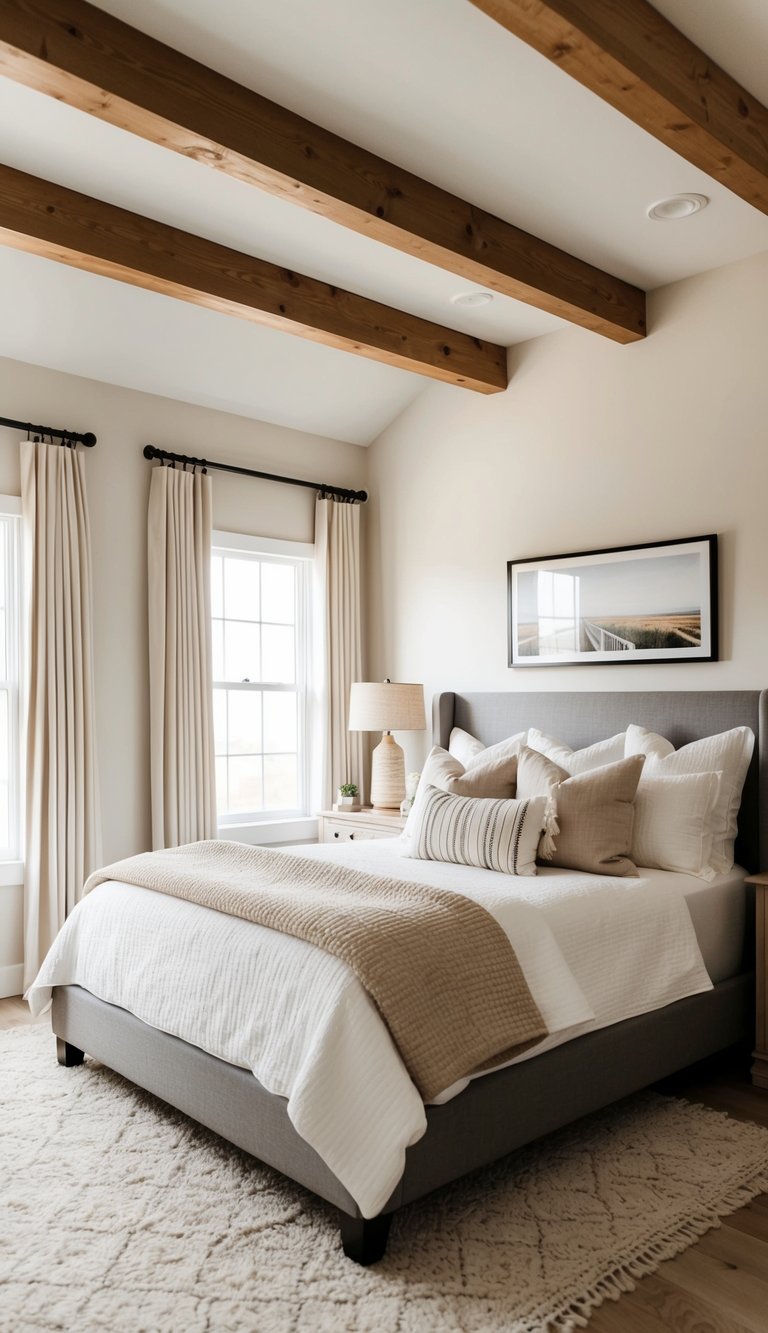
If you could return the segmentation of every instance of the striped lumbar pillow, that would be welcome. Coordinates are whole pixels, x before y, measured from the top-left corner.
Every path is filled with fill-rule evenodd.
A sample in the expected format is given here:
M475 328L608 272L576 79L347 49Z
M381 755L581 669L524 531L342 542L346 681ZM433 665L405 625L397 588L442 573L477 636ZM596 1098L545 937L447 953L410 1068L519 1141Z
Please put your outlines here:
M482 867L512 875L535 875L537 846L544 827L548 797L540 796L522 801L509 799L473 798L453 795L428 785L420 801L410 855L416 858Z

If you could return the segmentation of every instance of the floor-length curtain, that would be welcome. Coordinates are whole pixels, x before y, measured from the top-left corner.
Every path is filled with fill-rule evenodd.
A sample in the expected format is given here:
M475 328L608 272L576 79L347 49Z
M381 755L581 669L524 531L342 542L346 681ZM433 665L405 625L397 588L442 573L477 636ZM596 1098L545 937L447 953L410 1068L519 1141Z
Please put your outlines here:
M216 836L216 813L212 697L210 569L211 537L211 480L208 475L196 474L163 466L152 471L148 515L148 575L152 837L155 850Z
M320 665L323 677L319 752L320 798L322 808L328 809L340 783L355 782L363 792L363 735L347 730L350 685L362 678L361 577L360 564L360 505L319 496L316 505L315 532L316 605L319 622Z
M84 455L73 448L26 441L21 446L21 483L28 610L26 653L26 767L24 937L24 989L31 984L54 937L80 897L86 876L102 862L94 715L90 533L86 495Z

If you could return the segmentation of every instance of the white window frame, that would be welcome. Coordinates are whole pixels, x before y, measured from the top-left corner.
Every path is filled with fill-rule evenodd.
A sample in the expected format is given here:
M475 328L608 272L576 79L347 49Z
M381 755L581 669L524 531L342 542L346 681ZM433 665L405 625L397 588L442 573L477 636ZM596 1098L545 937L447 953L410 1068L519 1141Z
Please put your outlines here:
M9 613L7 620L9 665L10 669L7 679L0 679L0 687L8 690L9 700L9 823L12 836L7 848L0 846L0 885L19 884L23 876L23 816L24 812L22 759L22 619L24 608L22 581L23 575L21 516L21 502L19 497L0 495L0 517L13 519L15 532L7 574L6 603Z
M311 734L310 702L311 596L311 574L315 551L313 544L213 530L212 535L211 554L240 554L270 561L287 560L298 567L296 625L304 640L304 651L298 658L296 685L262 681L240 686L237 682L213 680L213 688L296 691L299 699L298 736L300 761L299 768L299 806L294 810L238 812L218 816L218 827L222 836L244 841L271 843L308 840L316 836L317 822L309 813L310 797L309 761Z

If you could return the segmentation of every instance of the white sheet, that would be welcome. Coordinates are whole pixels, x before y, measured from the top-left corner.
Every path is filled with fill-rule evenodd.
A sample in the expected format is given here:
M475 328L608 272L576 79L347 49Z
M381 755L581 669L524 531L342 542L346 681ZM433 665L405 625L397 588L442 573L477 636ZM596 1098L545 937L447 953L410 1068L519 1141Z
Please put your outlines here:
M387 1200L402 1172L406 1147L425 1130L424 1107L375 1008L346 964L301 941L164 895L112 882L93 891L68 919L28 996L33 1012L43 1011L53 985L79 984L101 998L232 1063L249 1068L268 1090L286 1097L291 1121L345 1185L365 1216L374 1216ZM529 1056L581 1033L711 988L682 891L670 892L672 875L617 880L549 869L530 879L400 857L399 840L373 840L336 846L324 844L301 848L301 854L457 890L481 903L497 919L511 941L552 1035ZM461 1092L466 1080L445 1092L439 1101Z

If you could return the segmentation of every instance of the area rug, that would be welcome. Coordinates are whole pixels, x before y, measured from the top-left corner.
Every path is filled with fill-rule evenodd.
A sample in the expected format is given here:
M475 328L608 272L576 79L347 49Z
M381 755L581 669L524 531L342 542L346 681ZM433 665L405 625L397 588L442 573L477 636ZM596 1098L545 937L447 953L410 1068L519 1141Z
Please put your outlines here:
M0 1327L4 1333L96 1333L347 1333L562 1333L580 1328L604 1298L615 1298L768 1186L768 1131L675 1099L644 1093L576 1124L402 1211L393 1224L387 1255L378 1266L361 1270L341 1254L334 1210L104 1068L91 1063L69 1070L57 1066L51 1032L39 1027L0 1032Z

